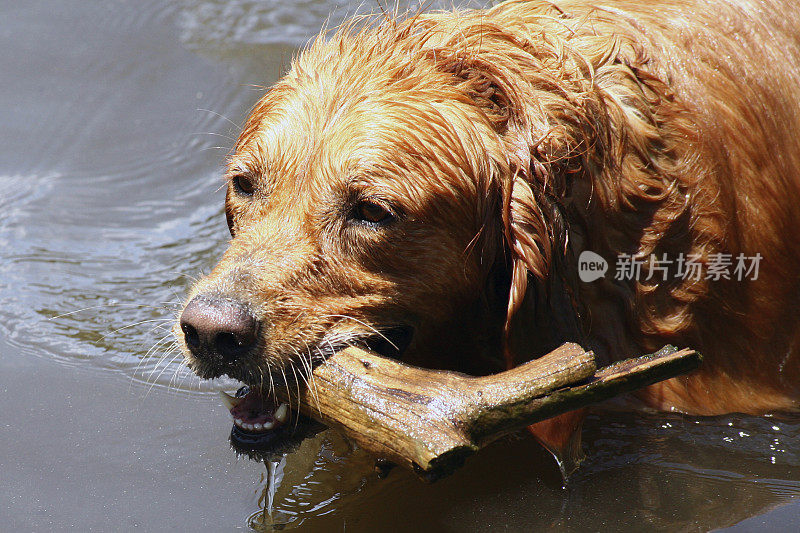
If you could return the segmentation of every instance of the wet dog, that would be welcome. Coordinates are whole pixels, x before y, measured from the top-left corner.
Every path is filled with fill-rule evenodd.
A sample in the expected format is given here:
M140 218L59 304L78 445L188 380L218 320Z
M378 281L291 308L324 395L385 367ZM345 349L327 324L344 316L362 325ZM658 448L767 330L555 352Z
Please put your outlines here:
M704 415L796 409L800 395L798 305L800 274L800 136L800 13L790 2L654 1L621 0L612 3L511 1L485 11L465 11L346 26L329 38L319 38L294 61L288 74L262 98L247 121L228 164L226 210L232 241L217 267L193 288L176 330L190 366L200 377L233 376L254 389L234 410L237 426L248 434L268 433L281 425L282 411L267 400L269 383L307 375L311 366L338 348L355 343L418 365L486 374L540 355L569 339L594 350L602 363L655 350L667 343L693 347L706 356L700 371L644 389L637 398L652 408ZM581 415L574 413L537 426L534 431L552 449L564 448ZM608 268L598 279L581 279L582 256Z

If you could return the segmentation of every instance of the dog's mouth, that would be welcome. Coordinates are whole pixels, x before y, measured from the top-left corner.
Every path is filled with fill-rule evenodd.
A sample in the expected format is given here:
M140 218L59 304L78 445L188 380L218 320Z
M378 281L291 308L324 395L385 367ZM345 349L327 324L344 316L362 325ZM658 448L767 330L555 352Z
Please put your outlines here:
M223 400L228 408L233 419L235 427L250 435L265 434L273 430L280 430L289 420L290 416L288 403L278 403L258 389L251 389L247 386L242 386L233 397L223 392Z
M292 410L289 404L277 402L265 390L242 386L234 396L222 392L221 396L233 419L233 425L230 436L231 444L236 451L260 459L273 454L287 453L293 449L304 439L325 428L322 425Z
M230 437L231 443L235 450L241 453L262 458L266 455L284 453L292 450L304 439L324 429L323 425L299 413L296 404L293 410L290 404L277 401L272 395L262 388L243 386L233 395L222 392L221 396L233 419L233 425ZM334 353L352 344L360 344L367 349L385 357L400 359L407 349L413 338L414 328L405 324L381 329L380 332L360 340L356 343L327 343L316 351L320 354L311 364L320 364Z

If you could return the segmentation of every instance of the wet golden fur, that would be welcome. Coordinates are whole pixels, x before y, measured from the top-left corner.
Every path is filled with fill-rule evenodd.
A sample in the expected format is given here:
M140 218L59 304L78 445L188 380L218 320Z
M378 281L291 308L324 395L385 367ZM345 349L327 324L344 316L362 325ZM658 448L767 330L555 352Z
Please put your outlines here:
M667 343L697 348L706 359L699 372L647 388L639 397L651 407L701 414L795 409L800 398L798 306L800 274L800 47L800 16L793 2L617 1L507 2L488 10L427 15L344 28L331 37L318 39L293 62L291 69L253 109L230 160L228 177L245 176L256 184L251 198L230 185L226 207L233 238L221 262L191 293L218 293L246 301L264 324L258 355L242 363L239 376L254 382L329 343L348 342L401 322L417 328L406 360L428 366L487 371L502 367L503 351L518 362L539 355L568 339L586 344L606 361L652 351ZM614 267L618 254L699 254L706 261L716 252L763 256L758 281L617 281L611 276L589 284L576 280L576 260L581 250L595 250ZM364 198L392 208L398 220L377 228L351 222L347 214Z

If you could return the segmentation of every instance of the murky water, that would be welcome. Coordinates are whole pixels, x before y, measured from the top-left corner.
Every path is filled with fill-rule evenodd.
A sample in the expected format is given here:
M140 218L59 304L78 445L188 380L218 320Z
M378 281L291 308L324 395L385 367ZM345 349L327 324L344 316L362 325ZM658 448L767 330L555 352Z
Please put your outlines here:
M372 473L370 460L333 434L322 434L289 458L272 517L264 516L266 466L234 455L226 441L231 422L212 392L231 383L200 383L179 364L168 335L174 312L193 276L212 266L227 242L218 170L249 107L333 11L332 24L355 12L359 2L333 1L26 0L0 3L0 383L4 404L0 417L0 525L3 531L82 530L198 530L269 529L275 524L311 531L643 530L705 530L735 525L734 530L800 530L800 417L694 419L609 412L592 416L585 432L587 461L564 489L553 461L528 438L509 439L490 447L453 476L429 487L399 469L382 481Z

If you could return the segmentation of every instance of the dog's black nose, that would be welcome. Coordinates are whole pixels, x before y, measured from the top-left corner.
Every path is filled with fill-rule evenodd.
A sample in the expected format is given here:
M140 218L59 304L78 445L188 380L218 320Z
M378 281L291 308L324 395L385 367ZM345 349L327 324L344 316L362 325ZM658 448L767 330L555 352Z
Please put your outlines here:
M181 314L180 326L184 334L186 345L193 355L200 359L206 359L210 362L232 362L252 349L257 342L258 328L258 321L246 305L233 299L203 296L197 296L188 303Z

